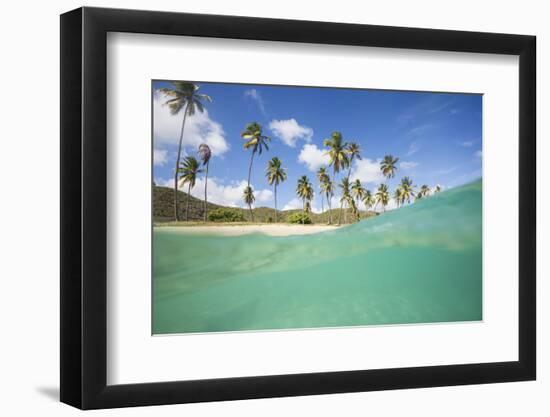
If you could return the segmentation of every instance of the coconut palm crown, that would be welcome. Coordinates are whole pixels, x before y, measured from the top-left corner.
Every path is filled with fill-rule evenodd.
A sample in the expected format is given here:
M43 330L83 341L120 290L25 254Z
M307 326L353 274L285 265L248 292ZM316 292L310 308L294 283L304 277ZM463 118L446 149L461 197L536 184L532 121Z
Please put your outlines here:
M348 167L349 163L348 154L347 150L348 144L343 141L343 135L339 132L336 131L332 133L330 138L324 139L323 144L324 146L329 148L326 153L329 157L329 165L333 167L334 174L338 173L341 170Z
M403 193L403 189L401 186L397 186L394 192L394 193L393 197L396 203L397 207L398 207L404 203Z
M412 180L408 177L406 176L401 180L400 187L402 191L401 201L403 204L406 200L409 204L411 200L411 198L415 196L414 186Z
M393 178L397 169L397 163L399 160L399 158L395 158L391 155L386 155L380 163L380 168L382 172L383 175L388 179Z
M173 81L170 88L163 88L156 90L169 98L164 104L168 106L172 115L176 115L185 107L188 115L193 116L197 110L202 113L204 109L205 102L212 102L211 97L206 94L199 93L200 86L191 82L183 81Z
M370 190L366 189L365 190L364 195L362 200L367 210L373 207L375 203L375 199Z
M347 144L346 148L346 152L348 156L349 162L348 180L350 176L353 160L356 158L360 160L362 159L361 154L361 150L360 146L356 143L355 142L351 142Z
M199 161L195 157L189 156L184 159L184 160L177 172L179 175L180 187L187 183L188 185L187 201L186 210L186 221L188 221L190 195L191 189L195 186L197 175L202 172Z
M356 178L356 180L352 182L351 189L351 194L355 199L357 203L363 199L366 191L363 187L360 180Z
M388 186L385 184L380 184L376 192L375 197L376 204L380 203L383 208L384 213L385 211L385 207L389 204L390 196L388 189Z
M416 196L417 199L421 199L421 198L429 196L430 192L430 189L428 185L424 184L425 185L422 185Z

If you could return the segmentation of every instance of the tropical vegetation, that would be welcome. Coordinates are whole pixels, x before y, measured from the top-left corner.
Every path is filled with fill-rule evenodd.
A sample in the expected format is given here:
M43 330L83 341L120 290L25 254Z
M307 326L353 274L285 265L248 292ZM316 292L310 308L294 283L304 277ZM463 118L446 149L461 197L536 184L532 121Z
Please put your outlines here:
M309 214L302 212L295 212L297 213L293 213L287 217L287 222L293 224L311 224L312 222L311 216Z
M286 221L292 223L310 224L314 219L333 224L333 205L336 189L340 190L339 201L340 207L337 224L348 221L348 214L356 221L380 211L384 213L392 201L398 207L405 205L441 192L443 187L435 185L432 190L428 184L422 184L418 190L409 176L404 176L391 193L389 186L389 180L395 177L398 170L399 158L387 153L379 162L380 175L386 180L373 190L368 189L358 177L352 178L352 173L357 174L357 166L354 162L362 159L362 150L358 143L353 141L346 142L341 131L333 131L330 136L323 141L324 155L328 156L328 163L317 168L315 172L321 204L321 213L314 212L312 206L316 193L308 175L301 175L298 179L295 192L301 203L301 211L278 210L277 201L278 190L289 177L282 160L275 156L268 160L265 172L266 183L273 188L274 206L270 210L274 216L266 214L261 216L262 221L273 222ZM199 92L200 88L198 84L182 81L173 81L169 87L157 90L167 98L163 105L168 106L173 116L181 115L182 121L179 136L174 178L172 211L174 220L179 221L179 205L182 200L177 187L187 187L187 197L182 198L185 203L185 220L189 222L189 208L194 199L191 194L198 178L202 173L204 184L201 213L203 221L222 222L232 222L245 221L243 209L222 207L208 202L208 179L210 163L216 152L208 143L201 143L196 150L197 157L189 155L182 158L182 154L186 121L198 112L204 112L206 104L212 102L211 96ZM269 150L271 138L265 135L261 124L254 121L247 124L241 134L244 150L250 151L246 186L242 190L242 200L248 208L248 221L254 222L254 212L260 213L263 208L252 208L256 200L252 183L253 164L256 157ZM197 208L193 205L193 219L196 219ZM346 172L339 181L338 174ZM329 209L325 212L325 200ZM164 207L162 218L166 218Z
M221 208L211 210L208 216L209 221L216 222L242 222L246 221L245 217L241 211L235 209Z

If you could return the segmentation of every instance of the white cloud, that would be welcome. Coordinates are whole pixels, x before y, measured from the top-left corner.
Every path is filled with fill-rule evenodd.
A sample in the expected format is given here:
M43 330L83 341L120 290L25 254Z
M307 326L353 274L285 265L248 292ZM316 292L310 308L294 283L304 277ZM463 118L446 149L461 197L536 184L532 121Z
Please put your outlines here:
M380 169L380 159L376 160L377 161L366 158L355 161L354 166L352 170L351 177L352 180L359 179L362 183L366 184L370 183L374 184L379 183L384 181L384 177Z
M183 147L191 148L195 152L201 143L205 143L211 148L213 156L221 156L229 150L229 145L225 138L225 134L222 125L210 118L207 109L203 113L197 112L192 116L187 117L184 133L183 142ZM154 118L154 137L155 145L161 144L170 145L178 145L181 128L183 113L176 115L171 115L168 107L162 104L167 100L165 95L158 93L154 96L153 104Z
M287 145L291 147L295 147L297 141L301 139L307 142L310 142L313 134L313 130L306 126L301 125L293 118L285 120L273 120L269 123L269 127L279 139L280 139Z
M418 162L408 161L404 161L399 163L400 168L406 170L413 169L419 165L419 163Z
M227 185L221 180L212 177L208 179L208 188L207 186L208 201L215 204L232 207L247 207L242 198L244 190L247 185L247 180L233 181ZM273 198L273 191L269 189L260 189L254 191L256 199L256 203L253 207L261 203L270 202ZM202 200L204 197L204 177L199 177L196 181L195 187L191 191L191 195ZM160 179L155 179L155 183L160 186L173 187L174 182L173 179L168 180ZM187 184L178 188L187 193Z
M411 142L411 145L410 143L408 151L406 155L407 156L411 156L416 153L420 149L416 142Z
M482 152L481 150L477 150L474 154L475 157L478 158L482 158Z
M301 209L303 208L303 204L302 201L297 198L293 198L283 206L282 210L286 210Z
M473 145L473 141L461 141L463 142L458 142L458 145L464 147L472 147Z
M328 165L330 160L329 156L324 151L313 144L305 144L300 152L298 156L298 161L306 165L310 171L314 172L320 167L324 165Z
M154 149L153 152L153 159L154 165L160 166L164 166L167 163L168 159L168 152L165 150L158 149Z
M256 202L267 202L272 200L274 195L272 190L268 189L261 189L263 190L255 191Z
M244 96L250 98L257 103L258 106L262 114L265 116L266 114L265 106L264 101L259 91L255 89L249 89L244 92Z
M297 209L302 210L303 208L303 201L297 198L294 198L289 201L283 206L282 210L292 210ZM321 208L317 204L317 198L315 197L311 205L311 209L313 213L321 213ZM324 208L326 212L328 209L328 205L326 201L324 203ZM320 205L320 198L318 202Z

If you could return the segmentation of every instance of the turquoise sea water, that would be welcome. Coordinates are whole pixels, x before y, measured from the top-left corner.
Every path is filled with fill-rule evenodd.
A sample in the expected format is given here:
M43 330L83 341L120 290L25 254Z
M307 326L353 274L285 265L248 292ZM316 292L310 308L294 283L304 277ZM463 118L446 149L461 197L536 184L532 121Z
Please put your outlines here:
M160 228L154 229L153 308L153 334L329 327L482 320L482 185L480 181L444 192L403 208L336 230L310 235L279 237L251 234L239 236L198 236Z

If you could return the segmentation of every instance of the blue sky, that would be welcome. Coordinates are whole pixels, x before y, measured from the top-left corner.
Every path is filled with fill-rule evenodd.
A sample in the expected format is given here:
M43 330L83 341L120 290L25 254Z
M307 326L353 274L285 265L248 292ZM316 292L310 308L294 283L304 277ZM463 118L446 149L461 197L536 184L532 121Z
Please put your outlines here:
M418 189L423 183L433 187L438 184L444 188L451 188L481 178L482 120L482 95L325 88L252 85L198 82L201 92L211 95L213 101L204 113L188 118L184 136L184 154L195 156L200 143L207 143L212 149L208 187L210 201L227 206L242 206L242 192L246 183L250 151L242 149L244 141L240 135L247 123L257 121L263 126L264 134L272 138L269 151L255 156L251 182L256 194L256 206L273 206L273 191L265 177L266 161L275 156L279 157L287 170L288 180L278 187L278 209L302 207L295 195L296 182L299 176L306 174L318 189L315 174L318 167L328 162L322 143L334 131L340 131L346 141L355 141L361 146L363 159L354 162L351 173L352 179L359 178L365 187L373 190L382 181L378 163L387 153L400 158L395 179L388 181L392 190L404 175L411 177ZM173 116L163 104L166 99L157 89L170 86L169 82L153 82L154 159L153 177L157 185L171 186L183 113ZM204 183L200 178L192 193L202 199ZM312 205L315 212L319 210L322 202L317 195Z

